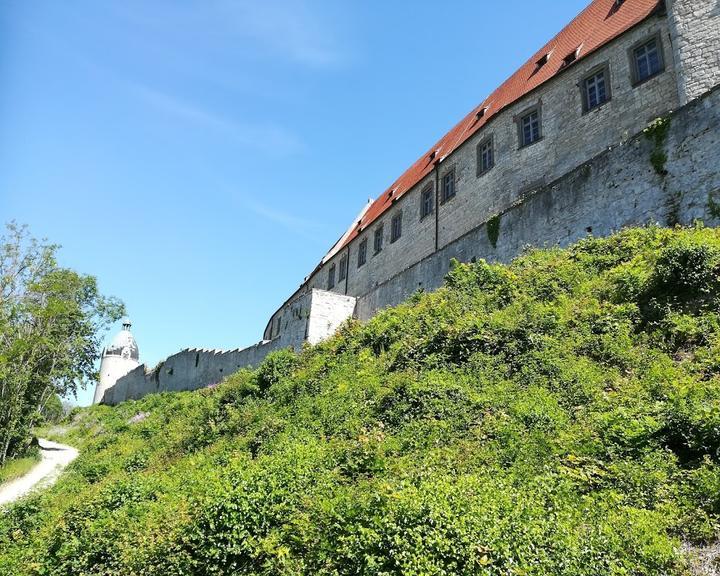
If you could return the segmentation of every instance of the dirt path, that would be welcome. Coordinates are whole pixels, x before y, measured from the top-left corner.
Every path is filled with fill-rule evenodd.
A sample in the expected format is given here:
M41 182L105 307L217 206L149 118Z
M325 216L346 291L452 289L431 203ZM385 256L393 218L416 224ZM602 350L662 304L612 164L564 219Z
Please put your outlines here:
M42 488L52 485L57 479L63 469L78 456L78 451L71 447L40 438L41 461L25 475L19 478L0 486L0 506L13 502L37 488Z

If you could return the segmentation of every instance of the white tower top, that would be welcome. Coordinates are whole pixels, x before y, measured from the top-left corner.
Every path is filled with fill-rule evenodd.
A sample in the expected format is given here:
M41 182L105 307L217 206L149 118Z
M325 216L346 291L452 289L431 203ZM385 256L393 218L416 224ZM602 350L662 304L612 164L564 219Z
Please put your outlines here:
M139 350L135 339L130 330L132 325L129 319L125 318L122 322L122 330L115 336L111 342L105 349L103 353L103 357L108 356L118 356L131 359L137 361L139 360Z
M129 319L125 318L122 322L122 329L115 336L107 347L103 350L100 368L100 378L95 391L93 404L101 402L106 391L115 385L118 379L122 377L139 365L139 350L134 337L130 330L132 325Z

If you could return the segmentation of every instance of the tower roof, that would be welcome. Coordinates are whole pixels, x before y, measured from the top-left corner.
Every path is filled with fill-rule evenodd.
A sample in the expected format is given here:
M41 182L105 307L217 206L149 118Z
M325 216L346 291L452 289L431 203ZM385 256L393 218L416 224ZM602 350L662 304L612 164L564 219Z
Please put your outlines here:
M122 324L122 330L116 334L109 345L104 350L103 356L116 356L125 357L137 361L139 360L139 350L134 337L130 330L132 325L129 319L125 318Z

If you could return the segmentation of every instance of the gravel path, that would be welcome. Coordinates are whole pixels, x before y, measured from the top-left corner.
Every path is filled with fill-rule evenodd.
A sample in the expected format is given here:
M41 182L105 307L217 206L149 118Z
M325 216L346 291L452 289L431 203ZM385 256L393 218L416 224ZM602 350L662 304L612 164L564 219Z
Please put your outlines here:
M24 476L0 486L0 506L10 503L24 496L36 488L42 488L52 485L57 479L63 469L78 456L78 451L70 446L60 444L40 438L41 461Z
M720 542L715 543L704 547L692 546L688 544L683 546L683 551L687 553L690 563L690 571L693 576L720 576Z

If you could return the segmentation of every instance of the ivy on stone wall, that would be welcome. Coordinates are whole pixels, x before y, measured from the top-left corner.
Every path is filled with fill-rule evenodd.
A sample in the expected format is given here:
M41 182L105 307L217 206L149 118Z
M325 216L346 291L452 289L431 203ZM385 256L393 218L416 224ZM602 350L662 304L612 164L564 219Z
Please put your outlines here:
M672 228L681 224L680 214L681 212L682 191L676 191L674 192L669 192L667 196L667 213L666 224Z
M497 242L499 237L501 216L499 215L495 215L487 222L486 227L488 238L493 248L497 248Z
M667 154L665 148L668 133L671 121L669 117L662 117L656 119L643 130L646 138L654 143L654 146L650 156L650 161L656 173L663 177L667 175L666 165L667 159Z
M708 197L707 208L710 216L716 219L720 219L720 202L715 198L720 195L720 189L709 192Z

